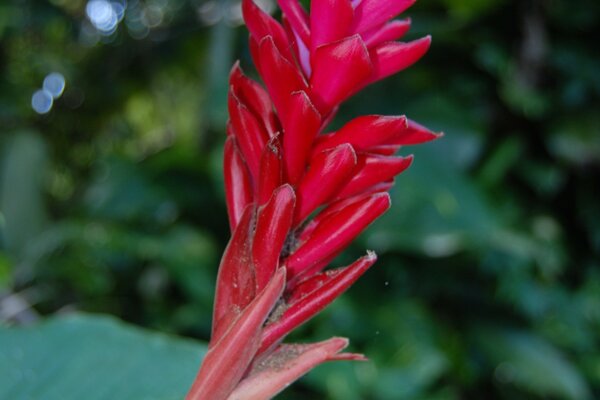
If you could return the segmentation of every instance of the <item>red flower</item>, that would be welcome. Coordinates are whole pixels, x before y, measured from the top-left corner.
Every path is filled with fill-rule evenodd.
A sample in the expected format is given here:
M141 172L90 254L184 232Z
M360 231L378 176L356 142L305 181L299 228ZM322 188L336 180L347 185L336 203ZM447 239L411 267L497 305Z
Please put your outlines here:
M249 30L252 56L267 89L245 76L237 63L233 68L230 79L229 105L230 121L227 128L224 163L226 194L232 238L222 260L217 281L212 336L208 353L187 399L268 399L317 364L331 359L364 359L360 355L338 354L348 343L341 338L318 344L296 347L280 343L288 333L323 309L355 282L377 260L373 252L348 267L322 271L347 245L390 206L389 190L395 177L411 165L412 156L400 157L394 155L401 146L427 142L440 136L405 117L370 115L356 118L335 132L325 132L341 103L364 87L410 66L425 54L430 44L429 37L406 43L393 41L403 36L410 26L410 20L390 20L411 6L414 0L313 0L308 14L297 0L278 0L283 12L283 25L262 11L250 0L243 0L243 14Z

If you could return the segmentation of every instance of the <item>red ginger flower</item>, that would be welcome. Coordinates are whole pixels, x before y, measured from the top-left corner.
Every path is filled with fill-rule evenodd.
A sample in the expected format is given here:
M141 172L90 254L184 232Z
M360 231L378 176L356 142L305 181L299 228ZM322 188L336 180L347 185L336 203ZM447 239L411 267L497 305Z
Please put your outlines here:
M238 64L233 67L230 78L229 114L224 162L227 205L232 236L219 268L214 308L212 336L207 355L187 399L268 399L323 361L343 359L363 360L363 355L340 353L347 345L347 339L337 338L310 345L286 345L280 343L287 334L319 312L353 284L377 259L371 252L348 267L324 271L325 267L357 236L390 207L389 191L395 177L410 165L413 158L394 155L401 146L427 142L440 136L405 117L370 115L356 118L334 132L324 132L342 102L366 86L410 66L425 54L430 44L429 37L406 43L396 41L410 28L410 20L390 20L411 6L415 0L312 0L309 13L295 0L278 0L283 13L283 25L261 10L250 0L242 1L244 18L250 32L250 46L253 58L266 89L243 74Z

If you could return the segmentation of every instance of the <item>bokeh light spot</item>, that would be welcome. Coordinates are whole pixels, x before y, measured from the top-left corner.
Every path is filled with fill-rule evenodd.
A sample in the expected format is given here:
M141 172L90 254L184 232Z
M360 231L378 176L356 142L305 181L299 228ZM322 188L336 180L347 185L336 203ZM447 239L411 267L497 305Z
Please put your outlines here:
M51 94L51 96L55 99L61 96L65 88L65 79L63 75L57 72L53 72L46 76L43 82L43 89Z
M107 36L114 33L119 23L123 18L125 14L126 2L112 2L105 0L90 0L86 6L86 15L93 26L102 34Z
M52 107L53 103L53 97L51 93L44 89L40 89L33 94L31 100L31 105L35 112L39 114L45 114L49 112Z

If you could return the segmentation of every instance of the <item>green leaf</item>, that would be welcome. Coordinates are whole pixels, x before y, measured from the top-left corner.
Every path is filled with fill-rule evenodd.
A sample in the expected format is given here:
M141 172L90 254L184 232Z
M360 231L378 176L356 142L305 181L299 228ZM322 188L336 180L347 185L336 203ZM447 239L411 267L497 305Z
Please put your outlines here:
M0 399L28 399L61 400L65 399L108 400L161 400L182 399L190 386L206 349L204 345L192 341L150 332L127 325L111 317L77 314L53 319L34 327L0 329Z

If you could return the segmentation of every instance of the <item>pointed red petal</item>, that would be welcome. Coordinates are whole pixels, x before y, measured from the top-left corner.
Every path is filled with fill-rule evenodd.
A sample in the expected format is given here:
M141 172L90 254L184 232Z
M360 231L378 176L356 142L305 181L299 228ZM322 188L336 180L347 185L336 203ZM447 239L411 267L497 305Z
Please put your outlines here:
M263 332L261 350L268 348L286 335L321 311L345 291L374 264L377 258L373 252L347 267L325 272L297 285L291 292L301 292L292 296L297 300L289 305L278 320L266 326Z
M264 148L260 163L260 171L258 179L257 201L259 206L265 204L271 197L275 189L281 185L283 176L283 172L282 151L279 139L279 135L272 137Z
M255 296L255 275L253 266L246 261L250 259L251 234L255 206L251 205L246 208L240 221L224 253L219 269L217 278L215 299L213 315L212 334L213 343L216 343L227 330L240 313L252 300Z
M362 0L356 8L355 11L355 20L353 32L361 33L367 31L381 25L386 21L390 20L400 14L414 4L415 0Z
M239 65L239 61L234 64L230 76L230 83L236 96L242 103L246 105L263 124L266 128L271 137L278 130L274 123L275 119L273 107L268 93L263 89L261 85L244 75Z
M308 21L309 17L306 11L299 2L298 0L278 0L278 3L283 13L290 23L293 29L300 37L304 43L310 43L310 31L308 25Z
M273 278L265 288L243 311L219 341L212 345L206 355L196 378L185 400L225 400L238 384L246 371L255 355L258 348L263 325L272 309L282 294L285 283L285 270L281 269Z
M297 250L284 260L290 280L302 275L309 276L314 272L315 266L319 266L320 261L337 255L357 236L371 223L388 209L390 205L390 199L388 193L380 193L353 204L332 215L318 225L308 240L302 244Z
M293 287L289 292L284 294L286 305L288 307L298 302L307 296L320 289L327 283L334 279L346 269L344 268L339 268L335 269L331 269L308 278L294 285Z
M394 186L394 180L390 180L371 186L366 190L359 194L354 196L335 201L322 210L313 220L318 223L322 222L334 214L353 204L368 198L375 194L387 192ZM302 232L300 237L304 237L306 228Z
M321 223L340 211L349 206L370 197L375 194L387 192L394 186L394 181L390 180L373 186L359 195L347 198L333 202L317 214L309 223L302 227L302 230L296 234L296 239L298 243L302 243L306 242ZM327 259L325 264L328 264Z
M338 194L337 199L341 199L358 194L368 189L372 186L391 179L405 170L409 167L413 160L413 156L403 157L397 157L374 155L367 155L363 154L358 156L357 174L356 172L352 179Z
M298 203L294 223L297 224L304 220L311 213L318 207L328 201L337 194L339 190L347 184L351 178L356 166L356 155L352 147L348 144L344 144L327 151L322 152L317 155L311 160L309 169L300 182L298 188Z
M269 136L263 125L258 121L254 115L237 97L231 89L229 97L229 110L232 126L240 149L249 167L251 174L255 181L258 177L262 152L268 140Z
M239 385L228 400L246 400L271 399L285 388L315 367L324 362L338 360L366 360L362 354L338 353L348 346L348 340L344 338L333 338L323 342L305 345L289 344L279 346L275 352L261 362L254 366L248 377L241 381Z
M325 115L354 92L357 87L362 85L372 76L373 68L367 49L359 35L354 36L332 43L324 45L316 49L313 59L313 74L311 78L311 85L313 96L321 113Z
M281 25L272 17L263 11L255 4L253 0L242 0L242 9L244 20L253 38L260 43L262 39L268 36L272 37L275 44L279 51L288 61L292 62L293 58L285 31Z
M305 92L297 92L292 94L290 101L290 112L282 122L284 128L283 143L283 147L286 170L286 175L288 182L295 184L301 178L305 171L307 159L310 153L313 141L319 130L321 125L321 116L308 97Z
M391 156L395 154L402 147L398 145L382 145L380 146L372 147L368 149L368 153L386 156Z
M339 40L345 37L349 30L354 17L354 11L350 0L324 0L322 1L312 1L310 7L311 45L311 50L314 51L318 46Z
M426 53L430 46L431 40L430 36L425 37L408 43L394 42L390 42L382 44L370 51L370 55L373 65L373 75L369 82L374 82L387 77L407 68L416 62Z
M295 92L303 91L307 92L308 88L306 83L299 70L282 56L276 47L271 37L267 36L261 41L259 46L260 68L261 75L267 87L273 102L281 120L286 120L289 113L291 94Z
M423 143L431 141L439 138L444 135L441 133L436 133L421 125L411 120L408 120L408 127L406 130L395 135L388 141L388 144L395 145L411 145Z
M402 20L397 20L389 22L362 35L366 45L370 48L385 42L398 40L406 34L410 28L411 24L410 18Z
M313 154L319 151L344 143L349 143L357 151L365 151L372 147L383 144L391 138L408 129L407 120L405 116L391 116L369 115L359 117L354 119L345 125L336 132L328 135L320 136L317 143L314 147Z
M225 184L226 200L231 231L234 231L242 215L245 208L251 203L253 190L248 169L244 160L236 144L234 136L229 136L225 144L224 155L224 178Z
M291 227L295 201L295 195L291 185L283 185L274 192L272 197L268 203L260 209L258 213L255 233L252 248L252 257L256 272L256 278L257 290L260 291L269 281L279 264L279 257Z

